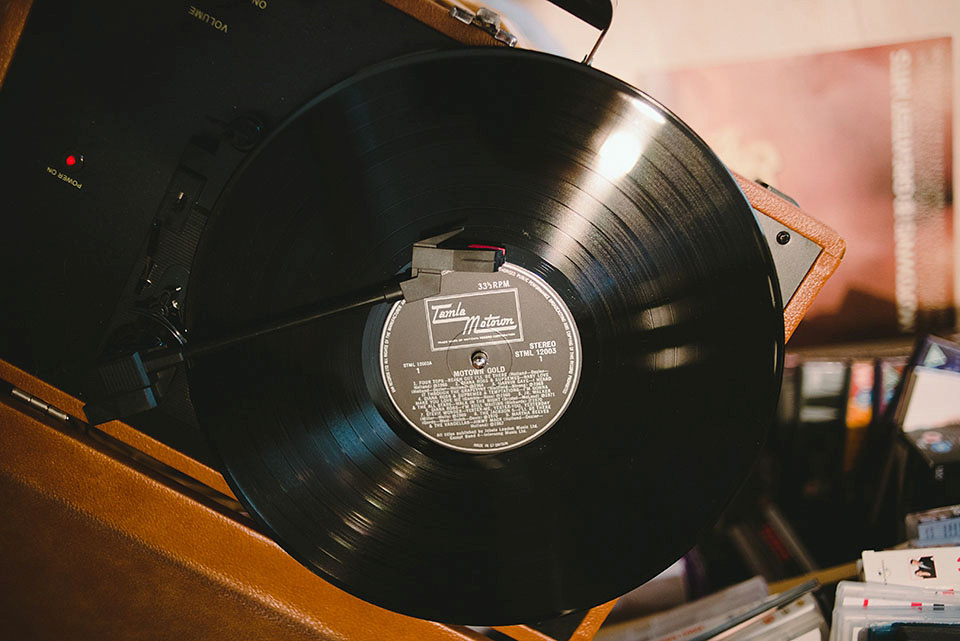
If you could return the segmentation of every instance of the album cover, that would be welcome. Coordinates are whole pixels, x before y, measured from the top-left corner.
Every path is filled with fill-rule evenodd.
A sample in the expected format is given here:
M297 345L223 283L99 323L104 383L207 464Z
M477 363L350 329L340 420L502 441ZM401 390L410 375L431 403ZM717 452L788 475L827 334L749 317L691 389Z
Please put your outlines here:
M812 592L819 584L815 581L810 581L770 597L759 604L755 608L696 637L692 641L787 641L798 638L808 639L812 641L821 639L826 631L826 623L820 611Z
M905 519L906 532L912 546L917 547L952 545L960 544L960 505L954 505L908 514Z
M873 641L890 640L898 638L885 633L893 626L909 623L927 626L949 624L956 625L960 611L960 601L952 588L933 589L920 587L843 581L838 584L830 632L830 641ZM937 638L919 635L914 637L899 637L900 641L904 641L908 638L921 639ZM900 550L907 553L912 550Z
M854 470L867 430L873 419L873 397L875 373L874 362L868 359L855 359L850 363L847 402L845 417L846 427L846 439L844 445L844 458L843 469L845 474Z
M951 341L933 336L926 336L919 340L910 361L897 402L895 417L898 425L906 432L960 424L960 405L955 401L960 395L960 345Z
M791 340L793 345L873 339L954 326L954 279L952 187L952 135L951 38L937 38L861 49L642 75L637 86L659 99L693 127L734 171L752 179L761 179L792 196L848 241L843 267L823 289Z
M875 363L875 369L873 399L873 413L878 420L882 419L887 411L890 404L894 399L909 357L905 355L882 358L878 358Z
M870 582L841 581L837 584L835 608L856 607L873 609L895 607L928 607L932 609L938 605L960 606L960 597L952 588L941 589L896 585L887 585Z
M762 577L757 576L696 600L650 616L603 626L595 637L596 641L687 641L749 610L765 599L769 593L767 583Z
M887 584L904 585L928 588L960 588L960 547L941 547L943 548L907 549L876 551L867 550L862 553L863 573L866 581Z
M805 594L794 600L773 610L766 615L742 627L714 637L714 641L787 641L798 639L805 641L819 641L827 636L828 627L816 601L812 594Z

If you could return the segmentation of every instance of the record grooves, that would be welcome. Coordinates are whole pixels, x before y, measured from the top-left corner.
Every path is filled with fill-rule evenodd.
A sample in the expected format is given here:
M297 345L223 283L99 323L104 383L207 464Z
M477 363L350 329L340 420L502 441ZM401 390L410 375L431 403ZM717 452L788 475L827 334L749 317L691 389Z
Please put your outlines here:
M190 335L199 341L408 273L411 245L432 233L462 227L461 242L505 248L508 263L503 272L446 280L441 296L412 303L407 311L385 304L332 317L195 361L188 375L199 419L237 496L290 553L318 574L364 600L414 616L453 623L506 624L545 619L610 600L650 578L686 552L731 497L753 462L773 412L782 370L783 318L773 264L751 210L730 174L695 134L661 106L614 78L568 61L528 52L470 49L405 57L376 67L327 91L281 126L238 172L219 202L202 240L189 290ZM463 419L480 397L491 438L474 440ZM383 360L392 373L430 362L418 376L400 376L390 391ZM385 331L387 322L417 310L397 336ZM408 341L397 357L389 340Z

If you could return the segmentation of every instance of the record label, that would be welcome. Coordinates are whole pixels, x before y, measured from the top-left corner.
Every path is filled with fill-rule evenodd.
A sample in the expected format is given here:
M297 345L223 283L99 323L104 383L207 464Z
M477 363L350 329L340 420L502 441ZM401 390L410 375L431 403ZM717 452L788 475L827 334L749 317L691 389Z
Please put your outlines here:
M581 360L580 339L572 316L560 296L538 276L509 262L494 273L444 273L440 295L410 304L397 302L387 317L381 339L380 365L388 396L405 420L430 440L460 452L487 453L508 450L532 441L552 426L567 408L578 384Z

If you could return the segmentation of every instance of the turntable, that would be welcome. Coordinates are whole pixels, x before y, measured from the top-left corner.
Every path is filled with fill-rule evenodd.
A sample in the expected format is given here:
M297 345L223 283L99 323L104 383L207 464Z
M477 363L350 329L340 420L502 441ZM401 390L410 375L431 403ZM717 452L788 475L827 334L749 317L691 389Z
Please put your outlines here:
M600 624L608 602L658 573L690 548L735 492L759 450L778 395L785 340L843 255L843 241L775 190L732 175L695 133L655 100L588 65L518 48L494 15L422 2L212 3L203 7L154 1L134 13L118 5L80 8L37 0L0 91L0 113L9 124L2 182L8 221L1 254L10 280L0 334L6 384L3 472L12 515L3 536L26 546L28 530L42 533L16 575L41 565L52 578L27 582L30 590L63 600L57 585L83 575L91 583L86 614L114 601L127 619L148 609L146 587L124 594L115 581L91 578L89 565L103 565L108 576L130 575L122 560L105 554L108 538L156 572L161 608L180 608L191 576L267 612L256 625L280 621L334 636L378 636L358 622L363 617L416 634L474 634L425 622L508 626L568 616L582 636ZM85 550L80 559L45 558L52 532L75 531ZM605 32L612 15L607 3L557 3ZM199 597L184 622L243 626ZM687 458L712 461L699 469L678 469L668 453L677 433L691 435Z

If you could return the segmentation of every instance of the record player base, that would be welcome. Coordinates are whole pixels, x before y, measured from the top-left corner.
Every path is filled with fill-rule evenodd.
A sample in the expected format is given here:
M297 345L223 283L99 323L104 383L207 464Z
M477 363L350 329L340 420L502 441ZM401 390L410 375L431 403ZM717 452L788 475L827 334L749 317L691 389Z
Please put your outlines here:
M22 639L161 639L182 638L223 639L256 638L283 640L315 639L480 640L487 638L469 629L415 619L378 608L343 592L304 568L242 517L96 440L82 431L83 423L62 423L33 410L12 397L2 397L0 407L0 637ZM169 465L193 477L212 474L226 490L218 474L123 424L114 423L106 431ZM79 402L0 360L0 378L74 415ZM613 603L590 611L571 639L591 639ZM549 639L527 626L510 626L502 631L518 639Z

